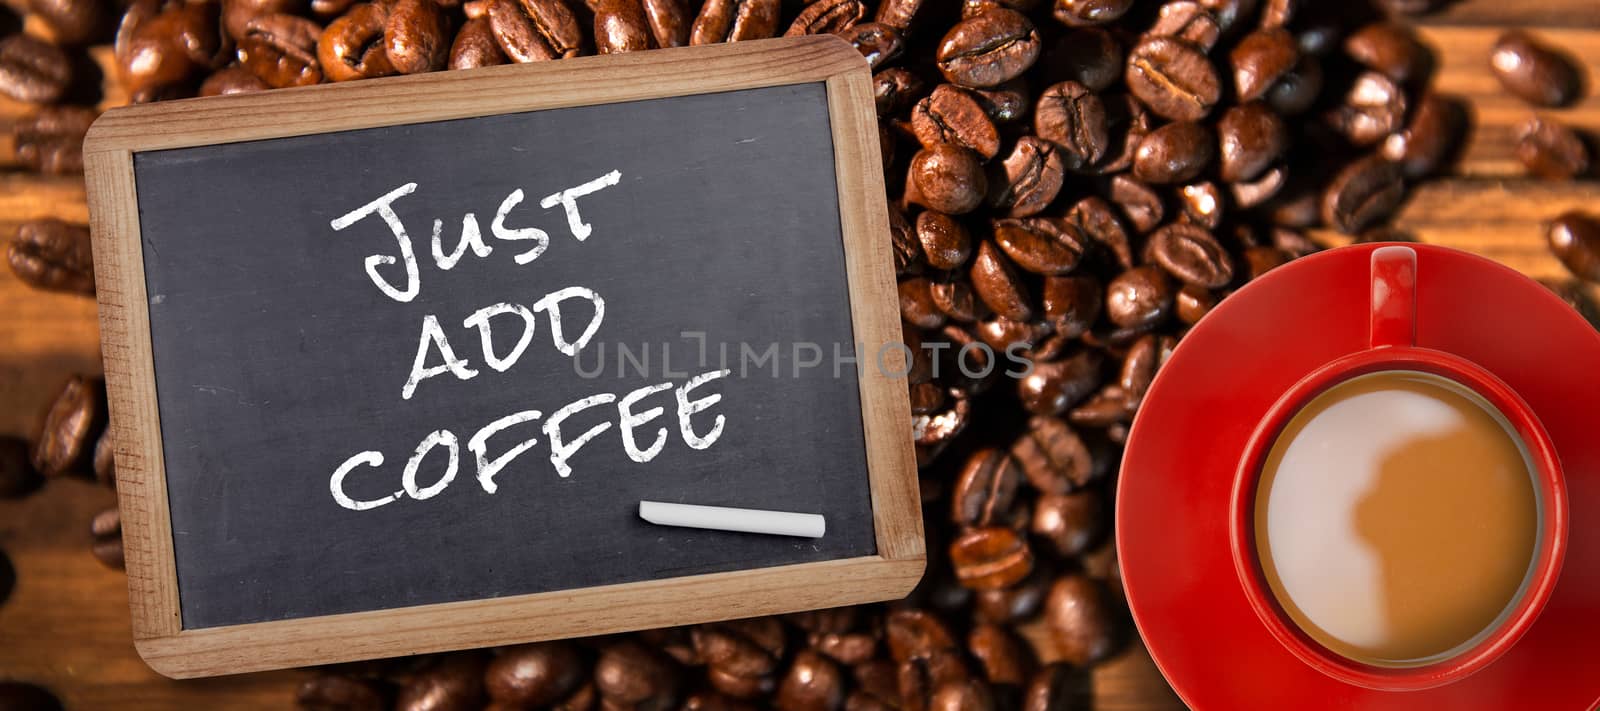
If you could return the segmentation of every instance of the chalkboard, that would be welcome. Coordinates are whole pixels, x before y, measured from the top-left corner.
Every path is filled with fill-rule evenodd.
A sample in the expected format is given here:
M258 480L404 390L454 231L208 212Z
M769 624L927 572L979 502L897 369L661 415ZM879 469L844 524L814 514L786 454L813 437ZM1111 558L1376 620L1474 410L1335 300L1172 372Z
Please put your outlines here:
M131 569L151 569L166 586L133 606L162 606L164 617L141 650L159 671L195 675L433 648L466 646L743 616L703 605L706 594L734 595L757 613L895 597L913 584L922 560L904 395L881 187L864 65L837 42L812 40L693 51L713 76L687 75L671 53L398 80L390 91L360 85L212 103L230 122L200 116L206 103L109 113L91 136L91 153L119 170L89 169L98 261L119 267L101 281L108 369ZM818 514L826 529L816 538L655 525L639 517L643 501ZM508 607L596 618L509 632L461 630L447 642L363 617L377 612L434 625ZM349 650L283 638L278 654L214 661L230 632L328 630L336 620ZM604 101L554 103L538 89L582 85ZM460 97L507 92L523 97L461 115ZM814 590L865 564L868 589ZM642 594L658 608L651 616L604 605ZM287 113L292 106L302 125L287 127L261 112ZM782 67L750 79L751 59ZM304 102L349 116L330 122ZM174 143L174 119L191 132Z

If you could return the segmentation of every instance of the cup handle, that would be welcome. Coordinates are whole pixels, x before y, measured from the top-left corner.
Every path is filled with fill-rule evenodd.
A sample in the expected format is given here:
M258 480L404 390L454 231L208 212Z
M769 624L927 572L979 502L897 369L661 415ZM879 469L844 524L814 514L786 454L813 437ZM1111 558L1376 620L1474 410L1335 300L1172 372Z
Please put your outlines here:
M1384 246L1373 251L1371 257L1370 344L1372 348L1415 345L1415 331L1416 252L1411 248L1404 246Z

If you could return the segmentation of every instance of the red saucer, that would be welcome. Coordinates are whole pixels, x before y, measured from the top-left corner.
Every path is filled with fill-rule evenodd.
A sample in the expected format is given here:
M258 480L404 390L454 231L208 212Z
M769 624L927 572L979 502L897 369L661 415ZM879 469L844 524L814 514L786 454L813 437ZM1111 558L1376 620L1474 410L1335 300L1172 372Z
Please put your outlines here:
M1418 279L1416 345L1450 352L1475 362L1510 385L1534 409L1554 443L1564 468L1571 523L1562 573L1543 612L1524 636L1498 660L1462 681L1422 691L1379 691L1343 683L1308 666L1272 637L1247 600L1234 566L1229 536L1230 494L1241 457L1258 422L1291 386L1327 361L1368 348L1371 245L1356 245L1304 258L1274 270L1226 299L1184 338L1149 390L1130 434L1117 493L1117 546L1127 598L1142 637L1158 667L1185 702L1195 709L1495 709L1586 710L1600 703L1600 335L1570 307L1533 280L1489 260L1441 247L1415 245Z

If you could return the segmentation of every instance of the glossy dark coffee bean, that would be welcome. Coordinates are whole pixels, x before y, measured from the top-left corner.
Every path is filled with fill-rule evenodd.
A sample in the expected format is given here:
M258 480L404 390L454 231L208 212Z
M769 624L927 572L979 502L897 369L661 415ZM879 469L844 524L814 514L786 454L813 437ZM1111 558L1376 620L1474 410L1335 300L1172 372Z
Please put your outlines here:
M98 114L93 108L73 106L44 106L32 115L17 120L14 125L15 155L18 162L27 169L46 174L69 174L82 172L82 139Z
M1107 112L1104 103L1087 87L1076 82L1069 81L1056 84L1048 88L1041 94L1034 111L1035 134L1055 144L1060 150L1064 166L1069 170L1078 171L1098 162L1104 155L1110 142Z
M948 81L967 87L993 87L1019 76L1034 64L1041 52L1041 42L1033 25L1024 15L1007 9L997 8L958 22L941 40L936 53L937 65Z
M1402 84L1421 79L1431 68L1432 60L1430 51L1418 41L1413 32L1404 25L1392 22L1376 22L1368 25L1351 34L1344 42L1345 53L1368 68Z
M135 98L162 95L220 66L225 58L219 11L216 3L178 3L163 7L153 0L137 0L129 6L118 29L114 51L124 86Z
M1300 56L1294 37L1286 30L1281 28L1261 29L1243 38L1230 53L1236 91L1241 101L1252 101L1264 96L1270 88L1297 66Z
M36 288L82 294L92 296L95 292L92 248L89 229L85 226L69 224L53 217L23 223L10 243L7 252L7 259L12 271L20 280Z
M47 412L39 439L34 446L32 463L35 470L48 477L90 473L93 450L106 419L106 408L104 386L100 380L75 375L65 385Z
M1375 72L1365 72L1358 76L1346 95L1344 103L1328 115L1331 125L1355 146L1368 146L1382 140L1403 127L1407 111L1407 101L1404 90L1388 77Z
M509 61L494 35L488 17L482 17L468 20L457 33L452 45L448 65L450 69L464 69L505 64Z
M584 35L576 17L564 0L492 0L488 12L491 28L505 53L513 62L524 63L573 57L579 55Z
M1017 321L1030 321L1034 314L1029 292L1012 262L993 242L986 240L980 244L976 258L971 268L970 277L974 290L982 301L998 315Z
M22 681L6 680L0 682L0 708L9 711L61 711L62 705L51 692L43 687Z
M876 22L892 27L903 33L911 30L914 22L921 14L924 7L929 4L929 0L883 0L878 5L874 18Z
M1570 211L1559 216L1548 225L1546 231L1547 241L1552 252L1574 276L1589 282L1600 282L1600 219L1593 214L1577 211Z
M1323 88L1324 76L1321 63L1315 56L1307 55L1301 57L1300 61L1293 69L1282 76L1266 91L1265 99L1276 111L1286 116L1298 115L1310 109L1316 102Z
M952 651L957 648L955 638L946 622L933 612L911 608L902 608L889 613L884 622L886 643L892 659L897 663L915 659L931 657L939 653Z
M1184 285L1176 295L1175 304L1176 314L1182 322L1192 325L1199 322L1202 317L1215 307L1217 300L1215 293L1211 290L1206 288L1192 285Z
M226 35L236 41L243 40L247 36L248 24L251 20L268 15L281 14L293 16L303 15L308 8L307 0L221 0L221 18Z
M1146 265L1123 271L1108 284L1105 305L1108 318L1119 327L1131 329L1146 329L1160 324L1171 314L1177 287L1163 268L1153 265Z
M930 280L924 277L914 277L901 281L897 286L902 320L911 325L924 329L934 329L943 326L946 316L932 297Z
M1516 156L1531 175L1550 180L1569 180L1588 173L1591 165L1589 149L1585 142L1574 130L1552 119L1533 117L1516 128Z
M926 210L918 214L915 225L915 234L929 265L936 269L953 270L965 263L972 252L970 233L960 222L948 215L934 210Z
M1152 234L1146 248L1146 255L1183 283L1209 288L1218 288L1226 285L1232 280L1234 272L1231 257L1209 232L1199 226L1180 222L1169 225Z
M1203 52L1185 41L1169 37L1146 37L1135 46L1128 57L1125 78L1130 91L1155 113L1174 121L1198 121L1208 115L1221 97L1221 84L1214 66Z
M451 18L436 0L393 0L384 34L385 50L393 67L402 74L411 74L442 70L447 66L454 29Z
M0 498L13 498L22 496L35 490L44 480L33 468L27 441L16 437L0 436Z
M1261 205L1274 198L1288 182L1288 170L1282 163L1269 168L1255 179L1231 183L1228 187L1233 205L1240 209L1251 209ZM1313 219L1315 214L1313 205Z
M1243 254L1243 262L1246 269L1245 276L1247 280L1254 280L1271 270L1288 262L1289 256L1275 247L1269 246L1257 246L1246 249Z
M1122 78L1124 70L1124 54L1122 44L1112 32L1100 27L1081 27L1069 30L1057 39L1043 59L1047 75L1060 81L1075 82L1094 92L1103 91L1112 87Z
M1216 16L1198 2L1191 0L1173 0L1162 5L1155 21L1146 32L1146 36L1157 36L1170 37L1185 41L1208 53L1216 44L1222 33L1222 27Z
M913 103L924 90L924 82L916 73L904 68L896 67L880 70L874 74L874 92L877 111L880 117L886 117L897 113Z
M894 205L889 205L889 220L891 243L891 251L896 274L901 275L921 273L925 262L921 245L917 233L900 208Z
M1106 103L1109 144L1104 156L1093 168L1096 173L1103 175L1119 173L1131 167L1135 152L1145 136L1153 129L1154 119L1138 98L1131 95L1122 95L1119 100L1114 99Z
M1196 177L1210 165L1216 153L1216 137L1207 126L1195 122L1177 121L1160 127L1145 137L1136 151L1132 168L1134 177L1149 183L1166 184L1191 180Z
M54 102L64 94L72 81L72 64L66 53L51 43L27 34L15 34L0 41L0 93L22 102L41 103Z
M1036 500L1029 529L1037 538L1048 542L1063 556L1077 556L1087 551L1104 533L1109 524L1109 512L1105 511L1099 495L1093 488L1071 494L1042 496Z
M1104 24L1117 20L1129 11L1135 4L1134 0L1054 0L1053 13L1056 19L1068 25L1097 25Z
M1072 270L1077 266L1088 246L1086 238L1073 222L1060 218L1032 217L997 221L994 228L994 241L1015 264L1030 272L1045 275L1060 275Z
M600 655L593 673L595 686L605 703L625 708L665 711L672 708L676 702L681 685L679 670L673 661L657 651L632 640L624 640L608 646Z
M1446 0L1377 0L1376 4L1389 13L1400 15L1421 15L1433 11L1443 4Z
M986 160L994 157L1000 151L1000 136L993 122L985 111L971 95L950 84L941 84L926 98L916 104L911 113L911 126L914 134L925 149L942 144L954 144L970 149Z
M816 0L803 8L785 32L783 36L797 36L823 34L837 34L864 20L867 12L866 6L859 0Z
M898 31L889 26L874 22L864 22L852 26L840 32L839 36L851 44L867 61L869 69L876 70L899 56L905 49L904 40Z
M324 672L303 681L296 690L295 699L301 709L352 711L383 711L389 707L384 687L377 680Z
M336 82L384 76L397 73L386 53L382 39L388 19L388 11L384 5L377 3L365 3L356 5L325 28L318 42L318 57L326 78ZM517 12L514 0L494 0L491 8L506 5L502 12Z
M1065 422L1059 418L1050 416L1036 416L1030 419L1026 431L1011 445L1011 456L1018 464L1031 485L1044 495L1063 495L1078 490L1093 480L1099 472L1090 450L1078 434Z
M1248 181L1254 179L1283 156L1289 145L1289 138L1286 126L1278 115L1262 102L1252 102L1230 108L1219 120L1216 128L1219 144L1219 176L1226 182Z
M914 184L918 201L927 207L952 215L970 212L981 204L989 189L982 162L976 154L965 148L949 144L942 144L920 151L911 161L908 182Z
M1495 43L1490 60L1491 68L1503 87L1523 100L1538 106L1557 107L1570 103L1578 94L1582 84L1580 71L1565 55L1548 46L1526 31L1514 30L1502 34Z
M201 85L197 94L202 97L250 93L268 90L272 87L249 70L241 66L230 66L212 73Z
M1023 711L1057 711L1073 708L1079 699L1092 697L1092 681L1087 673L1068 664L1058 662L1050 664L1039 670L1030 681L1023 700Z
M837 663L823 654L811 649L804 649L797 653L778 687L773 700L775 707L783 711L835 711L842 708L847 687L846 676Z
M513 708L522 708L544 706L567 698L583 683L586 671L575 647L569 642L545 642L506 648L489 663L484 673L485 690L491 700L498 704Z
M1021 471L1017 464L1006 452L996 449L981 449L970 456L956 479L951 495L951 521L958 526L979 526L1002 525L1009 522L1022 476Z
M477 652L461 652L436 657L425 667L411 676L399 691L394 708L398 711L464 711L483 708L486 699L484 687L484 656Z
M1123 213L1140 234L1148 232L1161 224L1164 219L1165 209L1161 197L1147 185L1127 175L1119 175L1113 177L1109 184L1109 199L1120 207Z
M1346 234L1354 234L1393 213L1404 197L1403 174L1397 165L1379 156L1370 156L1352 163L1339 172L1324 190L1321 206L1322 217L1327 224Z
M992 120L1000 124L1014 122L1027 116L1031 109L1033 101L1027 82L1020 77L994 87L984 88L968 88L968 92Z
M1258 0L1200 0L1200 5L1205 8L1216 17L1221 29L1225 33L1230 33L1250 20L1255 20L1258 12L1265 13L1269 8L1257 8L1262 3ZM1267 23L1267 18L1263 17L1262 22Z
M1029 413L1046 416L1057 415L1066 411L1093 391L1100 378L1101 357L1097 351L1085 350L1071 357L1056 361L1034 363L1032 371L1017 382L1018 399Z
M985 679L992 685L1020 687L1027 683L1037 663L1030 646L1008 627L994 624L980 624L973 627L968 634L967 647L969 654L977 661Z
M1075 338L1092 328L1102 310L1104 288L1097 277L1084 275L1072 275L1045 278L1043 290L1043 301L1044 317L1059 334L1067 338Z
M110 3L99 0L31 0L26 3L29 10L48 25L56 42L69 46L85 45L104 36L112 16L112 7Z
M1191 224L1211 230L1219 229L1227 209L1222 188L1212 181L1203 181L1181 187L1178 192L1183 219Z
M1380 151L1384 158L1399 164L1406 179L1417 179L1439 172L1454 156L1459 148L1466 125L1465 111L1457 101L1429 93L1422 98L1413 111L1408 126L1384 139Z
M1058 195L1064 182L1066 166L1060 149L1050 142L1034 136L1021 136L1008 155L991 170L988 180L988 204L1012 217L1023 217L1036 214L1044 210Z
M776 35L781 11L781 0L706 0L690 29L690 45L699 45L770 38Z
M1033 553L1026 539L1011 528L1001 527L973 528L960 535L951 544L949 554L953 570L962 585L974 590L999 589L1014 584L1028 575L1034 563Z
M237 52L240 64L272 88L313 85L322 81L323 73L316 54L322 28L311 20L287 14L269 14L255 17L247 22L243 37L239 39Z
M647 14L641 0L597 0L593 3L594 15L594 39L596 52L600 54L613 54L651 49L656 46Z
M1060 577L1052 587L1046 602L1046 625L1063 660L1079 666L1088 665L1106 658L1116 650L1121 638L1118 619L1109 595L1102 584L1080 573L1073 573Z

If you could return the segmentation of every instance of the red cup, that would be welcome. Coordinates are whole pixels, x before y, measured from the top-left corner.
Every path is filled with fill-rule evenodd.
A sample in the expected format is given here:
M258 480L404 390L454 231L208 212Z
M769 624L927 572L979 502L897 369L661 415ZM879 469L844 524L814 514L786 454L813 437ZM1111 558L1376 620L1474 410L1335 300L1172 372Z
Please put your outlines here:
M1307 665L1336 680L1383 692L1427 689L1458 681L1488 666L1510 649L1535 621L1551 595L1559 577L1568 537L1568 500L1562 469L1554 444L1534 411L1510 386L1484 368L1457 355L1415 345L1417 272L1415 251L1406 246L1384 246L1371 253L1370 347L1327 362L1294 384L1274 404L1256 426L1238 466L1231 494L1229 535L1234 566L1248 603L1275 640ZM1472 391L1496 408L1518 435L1533 466L1539 507L1539 538L1528 581L1501 621L1475 644L1444 659L1413 666L1379 666L1356 661L1332 651L1312 639L1286 613L1267 584L1256 550L1254 516L1257 490L1264 463L1277 438L1294 414L1318 395L1350 379L1380 371L1416 371L1442 377Z

